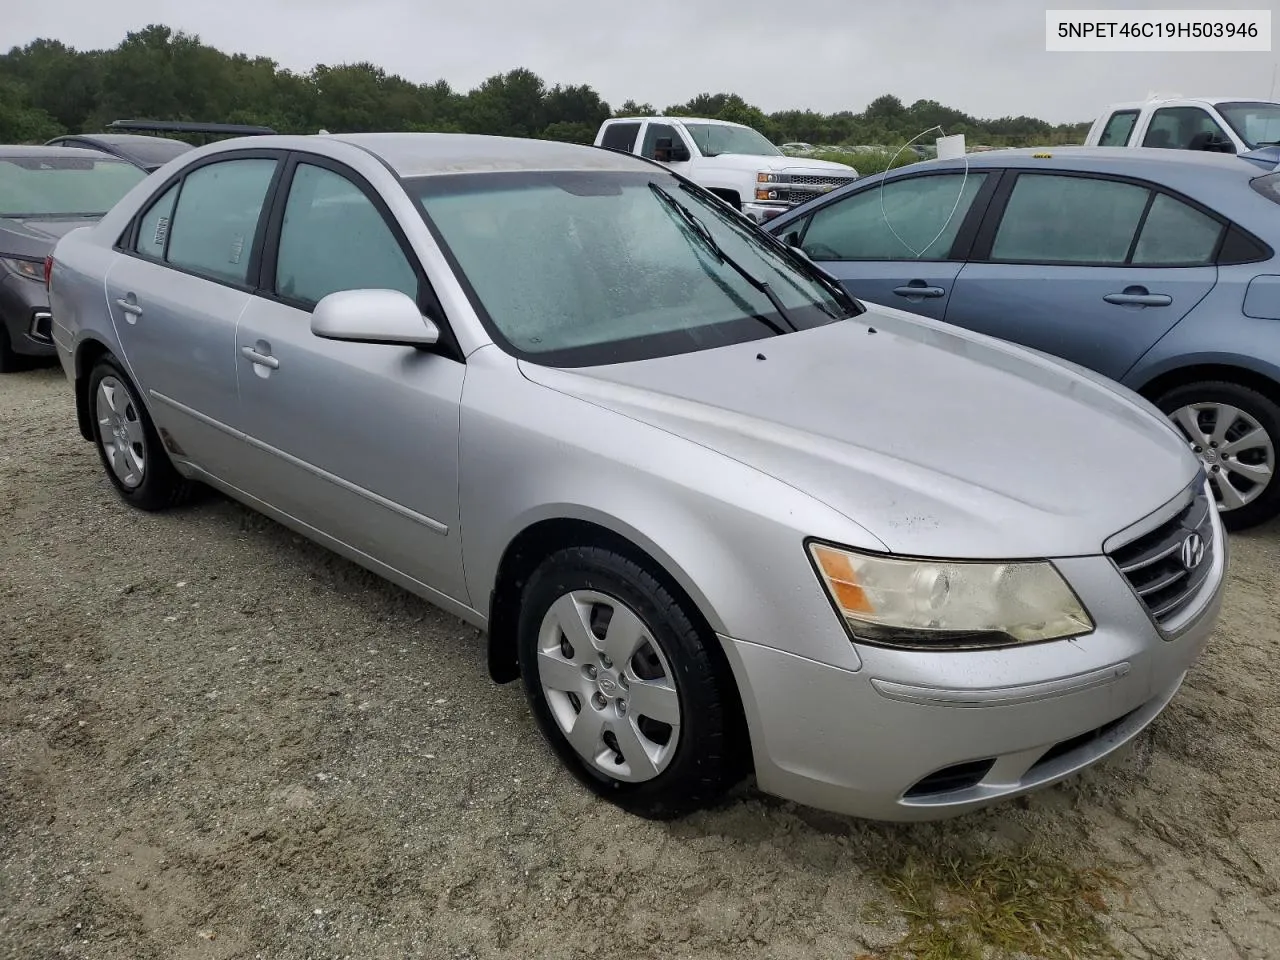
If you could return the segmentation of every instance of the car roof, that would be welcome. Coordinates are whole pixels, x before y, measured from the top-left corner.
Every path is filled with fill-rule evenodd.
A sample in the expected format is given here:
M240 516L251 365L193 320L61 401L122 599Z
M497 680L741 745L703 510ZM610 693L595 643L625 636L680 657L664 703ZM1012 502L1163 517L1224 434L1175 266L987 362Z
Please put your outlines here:
M1230 102L1269 103L1277 103L1270 99L1251 96L1166 96L1146 100L1122 102L1108 105L1106 109L1107 114L1118 110L1137 110L1147 107L1157 107L1171 103L1183 102L1202 103L1213 105Z
M157 142L190 146L181 141L171 138L137 134L87 133L67 134L53 138L49 143L77 140L112 145L127 146L137 144L153 144Z
M50 159L74 157L79 157L108 162L127 162L116 157L107 155L100 151L85 148L42 145L0 145L0 159L12 159L45 157Z
M670 123L674 122L737 127L744 127L744 124L712 118L708 118L688 116L666 116L656 115L654 116L638 116L613 118L606 123L627 122L657 122Z

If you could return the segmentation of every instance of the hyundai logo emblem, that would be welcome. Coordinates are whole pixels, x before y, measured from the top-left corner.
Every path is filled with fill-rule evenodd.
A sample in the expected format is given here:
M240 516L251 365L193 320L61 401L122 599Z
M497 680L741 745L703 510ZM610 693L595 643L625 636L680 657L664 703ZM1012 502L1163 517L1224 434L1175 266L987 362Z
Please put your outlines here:
M1204 559L1206 551L1206 545L1200 534L1192 532L1183 542L1180 551L1180 557L1183 567L1189 571L1198 567Z

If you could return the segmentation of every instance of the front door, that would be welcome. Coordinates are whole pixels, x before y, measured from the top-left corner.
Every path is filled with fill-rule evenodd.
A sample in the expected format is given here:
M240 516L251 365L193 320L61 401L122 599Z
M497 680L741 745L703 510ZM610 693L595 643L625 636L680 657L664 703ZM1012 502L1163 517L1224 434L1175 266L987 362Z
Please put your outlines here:
M963 252L956 249L962 225L977 203L985 201L984 185L991 173L950 171L937 174L902 176L847 194L820 207L799 225L789 224L778 231L786 238L794 234L804 252L838 280L856 298L943 320L952 287L963 262Z
M1171 195L1134 182L1056 173L1021 173L1013 183L1007 201L997 200L969 263L959 273L946 314L946 321L1068 359L1117 380L1213 288L1218 274L1213 258L1224 224Z
M457 601L467 602L458 525L459 415L465 365L447 356L403 346L338 342L315 337L310 330L311 309L327 294L348 289L395 289L422 302L424 278L392 217L361 178L337 164L317 159L301 159L293 169L281 221L277 259L264 264L263 295L254 298L238 324L236 359L242 420L253 466L253 494L341 543Z
M105 287L114 327L131 368L129 373L143 396L172 459L189 463L221 477L237 470L243 445L233 434L237 418L235 325L252 298L249 293L252 252L267 197L280 160L267 155L223 160L195 167L161 195L142 214L107 275Z

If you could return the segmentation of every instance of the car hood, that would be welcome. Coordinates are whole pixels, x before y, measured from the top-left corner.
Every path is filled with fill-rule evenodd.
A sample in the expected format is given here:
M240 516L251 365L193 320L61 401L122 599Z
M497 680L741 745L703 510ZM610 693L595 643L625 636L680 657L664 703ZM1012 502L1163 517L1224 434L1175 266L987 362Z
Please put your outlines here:
M1175 497L1195 478L1199 465L1169 423L1136 395L1029 350L874 305L863 316L795 334L672 357L590 368L558 369L520 362L525 375L535 382L683 437L769 474L839 511L897 553L939 557L1018 558L1098 554L1106 538L1136 522Z
M763 170L796 174L827 174L847 177L855 170L852 166L844 164L816 159L781 156L726 154L719 154L706 160L711 165L756 171Z
M42 258L52 252L57 241L66 234L80 227L92 225L97 222L97 218L0 218L0 255L11 255L32 258Z

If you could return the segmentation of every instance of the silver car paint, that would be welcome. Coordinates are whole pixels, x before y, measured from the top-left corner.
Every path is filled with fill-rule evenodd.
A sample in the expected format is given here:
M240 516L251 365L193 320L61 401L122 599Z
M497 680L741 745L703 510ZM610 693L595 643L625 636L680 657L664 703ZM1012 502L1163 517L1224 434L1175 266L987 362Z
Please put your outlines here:
M57 249L52 292L60 358L70 379L85 373L76 351L96 340L127 362L153 416L171 435L180 468L483 628L503 552L520 532L541 521L569 519L599 524L639 545L680 583L721 640L746 706L759 781L766 790L831 809L895 820L945 815L1050 782L1067 768L1026 780L1018 758L1139 707L1134 721L1070 767L1095 761L1155 717L1204 643L1220 604L1226 541L1216 525L1215 569L1191 615L1165 640L1103 551L1104 541L1171 502L1196 474L1197 462L1164 420L1127 392L1023 350L882 307L835 326L720 350L604 368L556 370L517 361L492 343L432 237L393 174L359 142L408 174L475 168L549 165L642 166L640 161L485 137L256 137L251 147L302 150L338 159L366 177L384 198L422 262L466 357L465 364L400 348L314 339L302 312L156 267L154 276L127 277L144 312L134 325L111 319L125 257L108 249L158 183L134 191L95 228L70 235ZM802 543L812 536L864 549L953 557L1052 557L1099 623L1097 632L1077 640L965 654L898 651L850 643L811 567ZM940 766L998 754L1002 760L973 795L930 807L900 800L909 784ZM206 334L150 334L152 318L185 309L191 325L202 311L217 313ZM281 364L265 369L239 352L262 341ZM193 150L164 170L239 146L232 141ZM192 378L193 361L218 348L227 356Z

